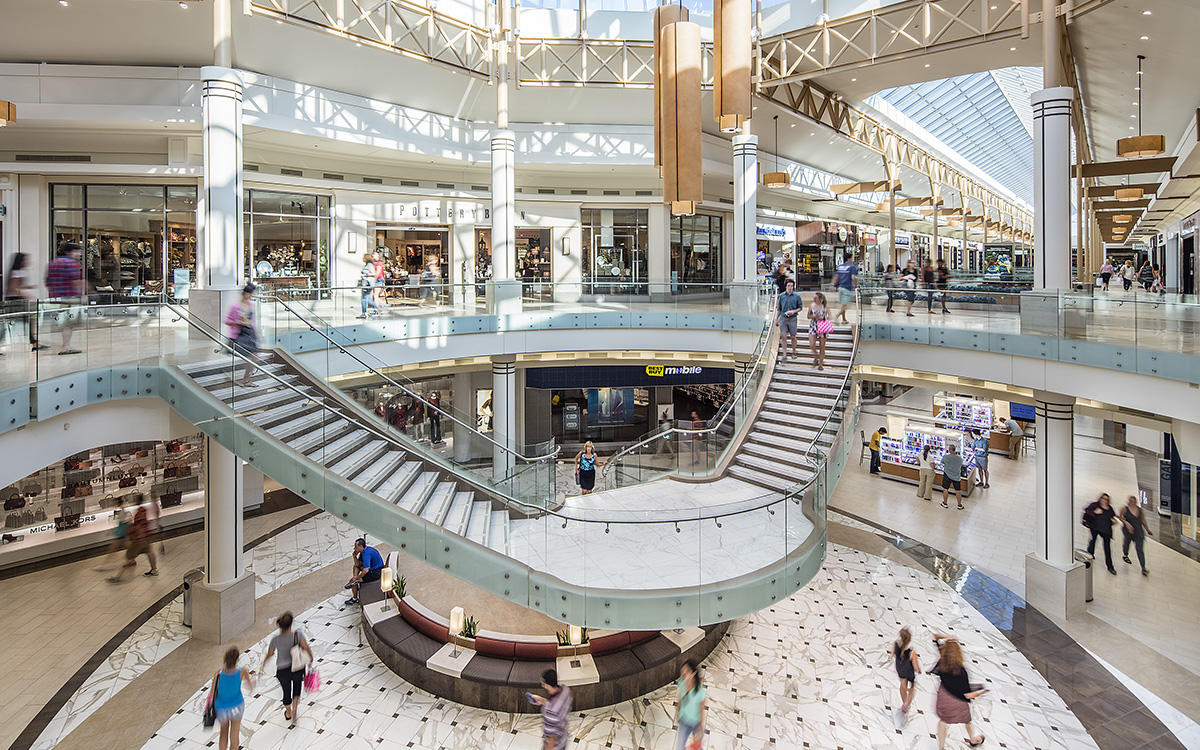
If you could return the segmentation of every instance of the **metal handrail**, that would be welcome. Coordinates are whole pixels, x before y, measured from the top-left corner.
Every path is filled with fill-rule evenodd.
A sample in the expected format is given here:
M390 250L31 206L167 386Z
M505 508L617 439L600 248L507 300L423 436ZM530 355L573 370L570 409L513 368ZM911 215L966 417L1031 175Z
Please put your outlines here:
M607 475L608 467L616 462L622 457L642 446L651 444L669 434L676 433L683 435L701 435L715 432L734 410L737 400L746 389L751 379L751 373L755 372L767 351L767 344L774 330L773 321L777 296L772 296L769 304L768 315L756 349L756 354L742 381L724 402L719 410L704 428L696 429L672 426L656 429L639 441L623 449L602 463L603 474Z
M293 310L285 300L269 294L266 298L274 300L311 330L322 337L340 352L359 364L367 370L421 403L427 408L445 416L450 420L472 432L477 437L511 454L515 457L527 463L535 463L554 458L561 453L561 446L556 447L552 452L538 456L528 457L479 431L474 427L459 419L451 413L431 403L414 391L374 368L316 326L302 315Z

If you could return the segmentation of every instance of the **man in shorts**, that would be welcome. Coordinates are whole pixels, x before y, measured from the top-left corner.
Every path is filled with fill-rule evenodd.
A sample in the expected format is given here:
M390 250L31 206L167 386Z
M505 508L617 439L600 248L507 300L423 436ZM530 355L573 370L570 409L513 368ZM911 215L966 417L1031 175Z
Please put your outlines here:
M961 487L963 460L954 444L950 443L941 458L943 475L942 484L943 497L942 508L948 508L948 490L953 490L956 497L958 509L963 510Z
M847 307L853 303L858 271L857 267L852 261L852 255L849 251L843 254L843 262L836 267L834 281L841 309L839 313L841 323L849 323L846 315Z
M784 290L778 297L778 316L783 354L780 359L786 362L788 349L788 342L790 338L792 356L799 357L797 340L798 324L798 314L803 306L803 297L795 293L795 282L789 278L785 283Z

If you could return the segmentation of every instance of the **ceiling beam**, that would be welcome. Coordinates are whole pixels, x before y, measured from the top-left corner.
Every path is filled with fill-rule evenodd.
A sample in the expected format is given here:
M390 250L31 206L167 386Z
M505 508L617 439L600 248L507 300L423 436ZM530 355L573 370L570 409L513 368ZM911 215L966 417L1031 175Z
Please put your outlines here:
M1119 160L1106 162L1093 162L1082 165L1083 178L1087 178L1168 172L1172 170L1176 161L1176 157L1154 157L1152 158ZM1076 169L1072 166L1072 177L1076 176Z
M896 180L883 180L881 181L873 181L835 184L831 184L829 189L835 196L846 195L885 192L902 189L900 181Z
M1114 196L1115 191L1126 188L1140 188L1144 193L1153 195L1161 186L1157 183L1134 183L1127 185L1093 185L1085 188L1086 197L1091 198L1110 197Z
M1150 200L1145 199L1134 201L1098 201L1092 204L1093 210L1100 211L1110 211L1108 210L1123 211L1139 210L1150 206Z

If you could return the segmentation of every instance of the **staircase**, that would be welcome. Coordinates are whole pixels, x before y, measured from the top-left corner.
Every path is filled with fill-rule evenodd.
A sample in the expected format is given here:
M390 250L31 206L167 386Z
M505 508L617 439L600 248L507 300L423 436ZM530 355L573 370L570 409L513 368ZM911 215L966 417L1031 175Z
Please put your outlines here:
M181 367L183 372L215 398L231 406L248 421L299 453L382 500L404 509L450 531L508 556L510 512L502 502L493 500L449 470L421 455L383 424L375 424L364 414L322 405L320 400L327 395L306 374L288 365L272 353L264 352L263 367L256 370L248 386L233 384L243 374L240 366L231 372L229 358Z
M827 419L829 423L816 441L815 459L824 454L830 447L841 420L841 413L830 415L837 401L853 352L853 336L850 326L836 327L827 338L824 370L814 370L805 339L802 356L785 360L777 359L765 397L744 441L741 445L726 474L775 492L808 481L816 470L801 459Z

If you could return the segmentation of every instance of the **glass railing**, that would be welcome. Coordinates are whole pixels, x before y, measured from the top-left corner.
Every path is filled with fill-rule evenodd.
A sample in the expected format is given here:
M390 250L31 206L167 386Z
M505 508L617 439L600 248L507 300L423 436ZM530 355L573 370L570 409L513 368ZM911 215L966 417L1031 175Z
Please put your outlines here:
M768 381L767 370L769 355L776 339L775 298L771 297L762 302L767 310L755 349L714 416L702 422L675 420L648 432L603 462L598 485L600 489L614 489L650 481L669 475L697 479L714 476L755 404L761 386Z

